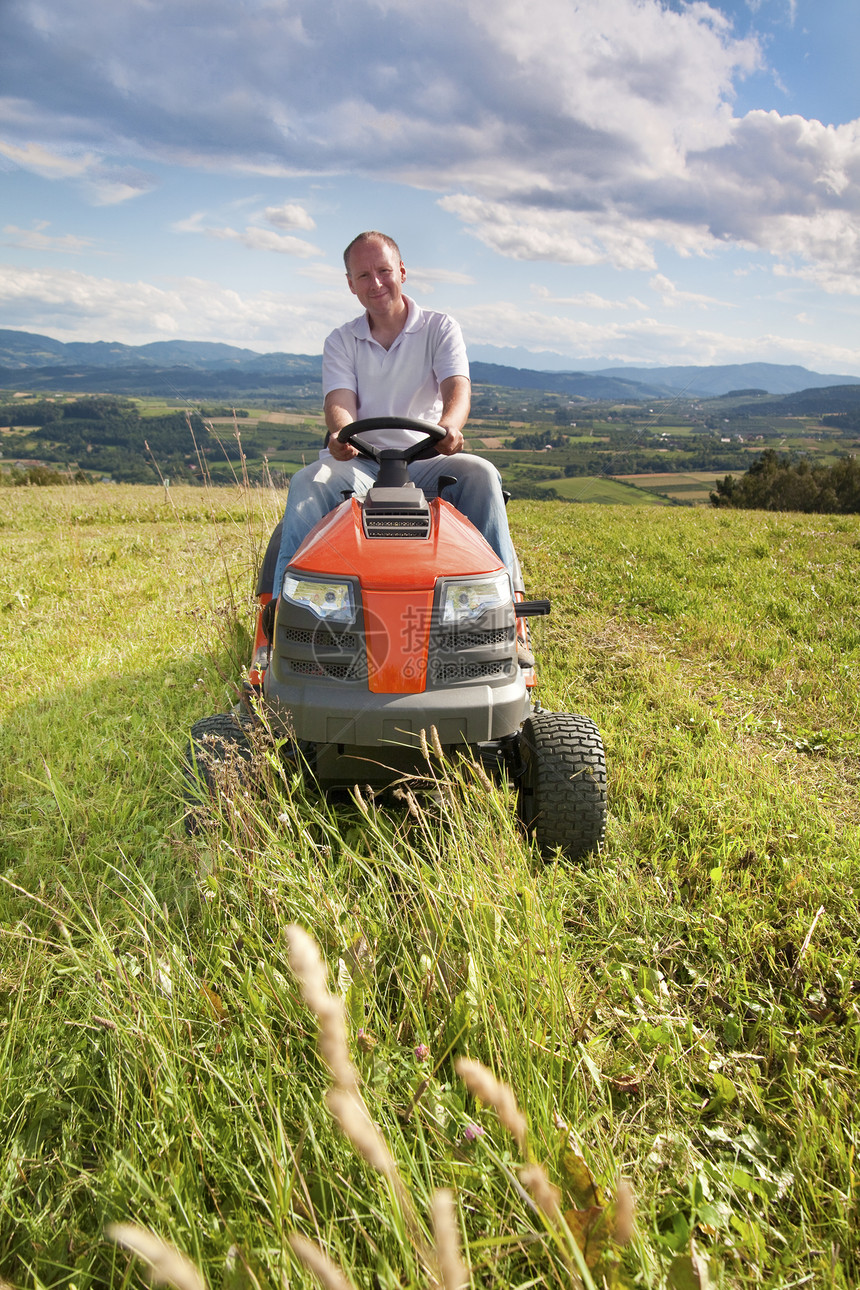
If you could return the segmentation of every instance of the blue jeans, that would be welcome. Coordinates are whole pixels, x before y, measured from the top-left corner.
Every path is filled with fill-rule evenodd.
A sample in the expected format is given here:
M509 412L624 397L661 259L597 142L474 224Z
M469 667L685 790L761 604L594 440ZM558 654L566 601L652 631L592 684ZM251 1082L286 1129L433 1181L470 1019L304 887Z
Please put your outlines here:
M429 500L438 495L438 478L442 473L457 477L457 482L445 488L444 497L476 527L510 573L513 585L517 586L516 561L510 536L499 474L494 466L479 456L461 453L450 456L438 456L414 462L408 468L410 478ZM352 491L360 500L373 485L379 469L375 463L359 457L340 463L327 454L318 461L297 472L291 479L283 524L281 543L274 579L273 596L279 596L285 570L310 530L343 500L343 491Z

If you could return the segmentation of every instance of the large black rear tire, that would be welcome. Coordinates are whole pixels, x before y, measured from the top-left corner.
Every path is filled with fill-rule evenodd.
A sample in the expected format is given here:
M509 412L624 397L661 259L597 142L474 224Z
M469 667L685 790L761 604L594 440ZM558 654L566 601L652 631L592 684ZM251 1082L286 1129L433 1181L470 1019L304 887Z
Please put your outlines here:
M598 848L604 840L607 811L607 785L605 755L601 736L595 724L587 717L557 713L538 713L524 721L520 739L521 776L520 785L520 811L526 830L537 842L544 857L551 858L559 848L570 859L579 861Z
M190 739L186 749L183 771L184 797L186 802L185 829L190 834L198 832L206 819L206 802L216 802L220 794L245 787L249 783L252 748L248 735L253 726L252 720L231 713L203 717L192 726Z

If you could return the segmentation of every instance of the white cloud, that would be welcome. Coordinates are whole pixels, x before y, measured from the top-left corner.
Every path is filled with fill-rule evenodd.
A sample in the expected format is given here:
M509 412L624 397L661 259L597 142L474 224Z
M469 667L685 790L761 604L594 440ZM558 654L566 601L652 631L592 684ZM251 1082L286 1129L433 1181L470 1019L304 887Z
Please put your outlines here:
M197 211L183 219L174 222L171 227L173 232L183 233L200 234L205 233L205 228L202 222L207 218L206 211Z
M195 212L190 216L174 223L172 227L175 232L202 235L218 240L239 242L251 250L266 251L295 256L303 259L322 255L323 251L318 247L302 239L286 234L281 234L251 223L242 231L229 226L206 223L208 216L206 212Z
M347 291L345 271L343 267L325 263L305 264L295 270L298 276L320 283L324 286L332 289L340 287Z
M9 94L6 156L43 174L90 181L95 201L119 201L140 191L126 175L101 172L98 157L114 156L272 176L346 173L429 188L480 242L509 258L654 271L660 243L685 256L709 254L728 244L760 249L801 277L811 275L828 290L860 290L860 123L832 126L766 112L733 115L738 81L765 65L757 39L736 36L729 17L703 0L671 5L654 0L438 0L431 8L406 0L352 0L335 11L331 0L256 0L237 9L234 0L148 0L120 5L114 0L20 0L0 13L0 76ZM224 223L205 232L298 257L318 253L300 238L276 242L254 223L240 231ZM282 233L315 226L303 206L289 202L265 209L263 219Z
M660 297L664 307L671 308L692 305L697 307L706 308L710 305L717 305L727 308L734 308L738 307L732 302L722 300L699 293L691 292L680 289L668 278L662 274L658 274L651 278L650 285Z
M611 263L618 267L637 269L652 269L656 267L653 250L643 230L630 222L603 217L502 201L488 201L465 195L454 195L438 200L442 209L459 217L485 245L507 257L520 260L543 260L583 266Z
M108 339L133 344L171 338L227 342L265 351L320 353L326 334L343 320L343 300L341 292L312 291L306 296L269 291L242 294L210 281L189 277L171 280L164 285L101 278L71 270L38 270L0 264L0 325L39 331L45 329L59 339L90 340Z
M790 267L784 263L775 265L773 271L775 276L783 278L799 279L829 294L840 295L860 296L860 277L845 274L837 263L831 266L825 265L795 265Z
M21 229L14 225L5 225L2 232L8 236L4 244L18 248L29 250L80 254L93 246L93 239L83 238L70 234L58 236L46 234L43 230L50 226L45 222L40 222L34 229Z
M533 285L531 289L534 296L546 304L603 310L625 311L631 308L643 310L647 307L640 301L634 297L629 297L625 300L611 300L592 292L586 292L570 297L562 297L554 296L549 289L541 285Z
M860 216L860 120L840 126L828 126L796 116L783 117L775 112L754 111L735 124L730 141L723 147L692 159L691 167L708 199L713 236L763 248L779 256L798 256L828 264L840 263L844 273L860 274L858 223Z
M139 172L115 171L102 167L92 171L83 177L83 186L95 206L113 206L143 195L155 186L155 181L150 177Z
M302 229L308 231L313 230L316 226L314 221L307 211L299 204L291 203L286 203L279 207L267 207L263 213L264 218L271 224L278 228L285 229Z
M121 169L106 165L101 157L93 152L81 153L76 149L69 153L62 153L32 142L18 146L8 141L0 140L0 155L16 166L49 180L62 181L77 180L94 205L114 205L151 190L156 185L153 177L135 169L126 167Z
M606 357L618 362L655 363L665 364L670 353L672 362L684 365L760 361L809 365L823 372L855 372L860 370L860 347L832 344L813 339L765 333L754 338L666 323L650 317L621 322L594 323L523 309L513 301L490 304L461 308L456 312L469 344L508 346L513 335L523 348L574 354L584 361L591 357Z
M408 294L418 292L424 295L432 294L435 290L437 285L450 286L471 286L475 284L475 279L472 275L451 270L431 268L421 266L415 267L407 264L407 279L405 288Z
M28 143L18 146L6 140L0 140L0 154L22 168L48 179L67 179L82 177L98 163L98 159L92 152L79 156L62 155L36 143Z
M241 243L250 249L268 251L305 258L324 254L320 248L301 239L285 234L276 233L271 230L249 225L246 229L239 231L229 227L208 227L203 230L207 236L220 240L233 240Z

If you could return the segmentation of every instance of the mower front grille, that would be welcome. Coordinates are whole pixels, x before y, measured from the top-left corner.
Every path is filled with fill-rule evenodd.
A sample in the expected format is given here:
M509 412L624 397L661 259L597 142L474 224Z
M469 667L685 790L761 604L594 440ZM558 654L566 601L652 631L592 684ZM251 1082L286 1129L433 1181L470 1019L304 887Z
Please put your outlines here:
M516 665L511 659L503 659L481 662L472 662L465 659L458 659L451 662L434 662L431 666L431 682L436 685L448 684L459 681L479 681L494 677L499 677L512 674Z
M512 605L488 612L464 625L438 623L431 634L428 662L427 687L433 689L481 684L504 687L516 674L515 623Z
M335 648L353 652L358 646L358 640L355 634L350 632L341 632L337 633L322 625L311 630L290 626L284 628L280 634L280 639L287 644L297 644L317 648Z
M372 510L366 507L363 511L363 522L364 534L368 538L424 540L428 538L430 533L430 511L421 511L413 512L375 507Z
M315 677L326 677L339 680L354 680L363 678L366 674L366 664L363 659L345 663L296 659L291 659L288 664L292 671L299 675Z
M477 649L498 646L513 645L515 629L506 627L501 629L482 631L445 633L439 636L435 642L438 649L447 652L455 652L466 649Z

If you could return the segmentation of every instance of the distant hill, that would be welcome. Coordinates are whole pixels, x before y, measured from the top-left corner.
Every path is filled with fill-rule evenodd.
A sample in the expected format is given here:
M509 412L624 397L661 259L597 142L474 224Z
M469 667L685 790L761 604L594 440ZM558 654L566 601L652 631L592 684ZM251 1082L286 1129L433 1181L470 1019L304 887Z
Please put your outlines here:
M711 397L724 395L733 391L755 389L774 394L789 394L797 391L839 385L860 385L860 377L819 374L798 365L782 365L756 362L744 364L706 366L680 366L653 368L605 368L598 374L606 377L623 376L624 380L659 382L691 397Z
M772 416L814 416L856 412L860 407L860 383L822 387L818 386L797 391L780 398L769 398L764 409L761 400L747 404L739 403L734 408L734 415L762 415L763 411Z
M478 362L470 362L471 377L474 384L486 384L517 389L543 390L591 400L638 401L645 399L671 397L674 392L671 388L653 383L640 382L608 374L576 372L543 372Z
M322 357L279 353L260 354L253 350L217 343L176 340L155 342L140 346L130 346L115 342L83 342L63 343L42 335L0 329L0 367L20 371L43 368L86 368L148 367L162 369L186 367L196 370L246 370L279 373L299 373L320 377Z
M860 378L841 374L821 374L797 365L758 363L706 366L665 366L645 367L629 364L613 364L608 360L577 361L548 351L530 352L525 348L486 346L469 346L470 357L480 363L521 368L531 371L586 374L637 383L676 394L683 392L692 397L716 397L735 391L760 389L772 394L783 394L826 386L860 384Z
M321 398L320 363L315 371L275 371L239 369L203 369L186 366L165 367L137 365L119 365L111 367L94 367L76 365L21 369L0 368L0 388L17 391L23 389L36 393L63 392L73 394L102 393L115 395L178 398L196 401L227 400L234 398Z
M176 340L131 346L116 342L64 343L40 334L0 329L0 385L10 389L25 383L32 390L101 391L118 394L177 394L195 398L226 396L232 391L242 395L275 396L298 386L317 386L321 378L321 356L274 352L263 355L249 349L219 343ZM620 365L594 370L546 370L484 361L476 356L491 353L494 346L473 347L472 376L475 382L517 389L541 390L592 400L633 401L672 397L706 398L757 390L780 396L829 387L860 386L860 377L820 374L799 366L758 363L715 366L677 366L648 368ZM531 355L522 348L494 351L533 359L535 363L560 357L545 353Z

